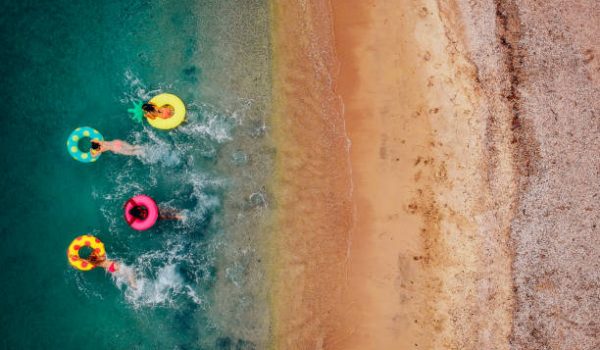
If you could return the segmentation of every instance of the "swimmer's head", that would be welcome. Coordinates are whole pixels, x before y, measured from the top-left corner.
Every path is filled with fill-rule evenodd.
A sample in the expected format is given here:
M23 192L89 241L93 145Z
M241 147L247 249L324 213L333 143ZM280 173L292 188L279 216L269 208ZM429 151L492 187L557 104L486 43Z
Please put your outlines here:
M96 141L92 141L91 144L91 149L95 150L99 150L101 147L100 143Z
M155 112L156 110L155 106L153 104L149 103L146 103L142 105L142 110L146 112Z
M87 260L92 264L95 265L99 264L105 261L106 259L106 255L99 256L94 252L92 252L89 256Z
M135 218L141 220L143 220L147 218L148 214L148 212L146 208L142 206L135 206L129 210L129 214Z

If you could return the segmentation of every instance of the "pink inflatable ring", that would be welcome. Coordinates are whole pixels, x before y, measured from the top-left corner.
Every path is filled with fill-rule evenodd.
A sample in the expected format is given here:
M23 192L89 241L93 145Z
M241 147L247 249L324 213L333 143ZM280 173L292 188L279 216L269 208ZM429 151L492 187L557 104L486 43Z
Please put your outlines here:
M152 227L158 219L159 215L159 211L155 201L151 197L144 195L137 195L127 201L124 206L124 211L125 219L131 228L140 231L146 230ZM133 216L130 211L138 206L141 210L146 212L145 218L141 219Z

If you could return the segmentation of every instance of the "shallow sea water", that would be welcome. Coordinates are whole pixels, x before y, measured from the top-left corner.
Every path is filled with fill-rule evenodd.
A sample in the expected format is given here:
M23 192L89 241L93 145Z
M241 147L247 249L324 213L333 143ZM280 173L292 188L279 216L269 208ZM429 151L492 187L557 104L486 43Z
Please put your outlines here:
M263 349L267 344L269 324L264 257L264 225L271 211L267 182L273 166L274 148L269 138L270 78L269 14L267 1L166 1L41 1L6 3L0 17L2 92L5 100L0 133L2 198L3 208L0 225L3 298L0 302L0 349L72 349L90 345L100 349ZM104 242L109 256L135 271L138 288L134 290L99 270L83 273L68 266L65 251L72 239L83 233L92 233ZM100 130L106 139L122 139L144 146L148 154L140 158L105 154L94 164L81 164L69 158L64 143L73 128L86 125ZM132 100L145 99L163 91L178 94L188 107L188 123L173 131L165 132L132 122L126 112ZM122 206L126 199L141 192L153 196L161 206L181 210L187 218L182 222L160 222L155 229L141 233L129 229L122 218Z

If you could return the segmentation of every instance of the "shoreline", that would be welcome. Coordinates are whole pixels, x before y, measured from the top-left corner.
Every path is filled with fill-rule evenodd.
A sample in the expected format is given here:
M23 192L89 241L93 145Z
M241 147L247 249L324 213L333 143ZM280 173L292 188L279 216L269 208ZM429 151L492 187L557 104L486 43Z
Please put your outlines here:
M475 70L460 47L450 13L442 13L435 1L378 4L371 2L358 5L336 0L298 5L292 3L272 5L274 68L274 136L279 151L274 189L278 212L272 246L272 348L362 349L425 348L502 348L510 332L512 285L510 270L512 258L507 248L506 213L497 211L490 201L495 189L490 187L486 154L487 131L485 101L477 86ZM513 164L509 152L502 151L496 156L507 164ZM491 318L476 311L483 307L494 311ZM498 184L509 183L512 177L500 178Z
M272 308L271 349L328 348L341 320L339 304L345 287L348 235L352 225L351 183L348 160L348 142L345 131L341 101L331 88L338 69L331 34L328 2L312 2L302 5L291 2L272 3L272 40L274 61L272 134L277 148L274 178L270 192L274 194L276 210L271 241L271 293L270 297Z

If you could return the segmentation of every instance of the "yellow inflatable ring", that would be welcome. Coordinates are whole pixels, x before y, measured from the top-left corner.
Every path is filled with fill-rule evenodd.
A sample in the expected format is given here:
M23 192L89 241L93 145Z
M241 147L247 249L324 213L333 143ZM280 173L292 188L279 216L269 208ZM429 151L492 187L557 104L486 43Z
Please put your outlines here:
M80 257L79 251L82 247L86 246L90 247L97 256L102 256L106 255L104 244L97 238L91 235L87 234L78 237L73 240L69 246L67 251L67 255L70 265L79 270L83 271L87 271L92 270L95 266L87 260Z
M148 119L148 122L154 127L159 129L166 130L172 129L178 126L185 120L186 110L185 106L183 102L180 98L175 95L167 93L163 93L156 96L152 98L149 102L160 108L161 107L166 105L170 105L174 110L174 115L167 119L158 118L154 119Z

